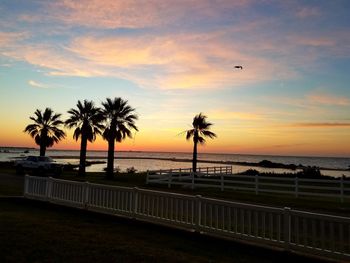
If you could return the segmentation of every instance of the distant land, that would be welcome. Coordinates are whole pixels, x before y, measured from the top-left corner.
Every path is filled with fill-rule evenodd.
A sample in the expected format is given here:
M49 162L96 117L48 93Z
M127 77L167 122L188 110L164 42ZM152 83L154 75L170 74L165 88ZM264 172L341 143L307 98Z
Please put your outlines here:
M0 146L0 149L3 150L35 150L38 148L30 147L18 147L4 146Z

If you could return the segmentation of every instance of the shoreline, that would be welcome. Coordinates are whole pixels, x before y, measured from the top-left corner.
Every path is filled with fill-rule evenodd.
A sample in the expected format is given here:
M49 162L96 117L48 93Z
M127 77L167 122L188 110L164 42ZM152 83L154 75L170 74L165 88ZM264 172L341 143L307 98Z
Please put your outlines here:
M284 169L288 169L293 171L303 169L309 167L304 165L287 164L277 163L266 160L257 163L255 162L246 162L228 161L206 160L197 160L198 163L225 164L223 165L235 165L265 168L270 168L274 169L279 168ZM113 159L120 160L124 159L129 160L158 160L163 161L180 162L184 162L188 163L193 161L191 159L181 158L173 158L151 157L125 157L117 156ZM350 171L350 169L333 168L321 167L316 167L321 170L334 171ZM79 156L57 156L53 155L52 158L57 159L79 159ZM87 160L96 160L107 159L107 156L103 157L95 156L87 156Z

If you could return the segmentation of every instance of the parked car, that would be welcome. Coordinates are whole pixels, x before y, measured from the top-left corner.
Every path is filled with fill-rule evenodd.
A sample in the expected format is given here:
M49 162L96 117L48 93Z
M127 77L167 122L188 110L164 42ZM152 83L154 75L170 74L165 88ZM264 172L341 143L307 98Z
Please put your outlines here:
M63 164L58 163L51 158L50 157L42 156L29 156L24 159L15 161L16 173L19 174L23 174L26 172L33 172L34 175L40 175L42 176L46 174L51 173L55 175L60 175L63 169Z

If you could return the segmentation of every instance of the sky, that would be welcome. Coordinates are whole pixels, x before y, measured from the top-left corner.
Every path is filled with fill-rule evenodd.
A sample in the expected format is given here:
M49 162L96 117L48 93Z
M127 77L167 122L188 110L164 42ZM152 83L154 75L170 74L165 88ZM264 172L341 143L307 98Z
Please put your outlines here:
M36 147L32 138L23 132L35 110L49 107L61 114L63 120L68 118L68 110L75 107L78 100L93 100L98 107L107 98L121 97L136 109L139 119L136 124L140 130L133 137L116 145L116 150L142 151L192 152L192 143L186 140L183 131L190 129L193 117L202 111L213 125L211 130L219 136L213 140L208 139L206 145L200 147L199 152L316 156L350 156L350 0L323 1L225 0L131 0L127 1L107 0L55 0L0 0L0 146L15 146ZM65 129L68 136L53 149L79 149L80 143L72 139L73 131ZM88 145L88 150L107 150L107 143L99 138L93 143ZM242 65L243 69L235 69L234 65Z

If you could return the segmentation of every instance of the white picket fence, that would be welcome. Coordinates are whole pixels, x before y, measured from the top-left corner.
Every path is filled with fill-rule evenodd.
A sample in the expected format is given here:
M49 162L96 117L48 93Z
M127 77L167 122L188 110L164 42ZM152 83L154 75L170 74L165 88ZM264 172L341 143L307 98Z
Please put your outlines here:
M110 186L97 184L69 181L43 177L25 176L24 197L31 199L35 199L114 215L123 216L185 229L192 230L211 235L249 241L258 245L269 245L283 248L289 251L296 251L323 256L339 260L350 260L350 218L293 210L289 208L278 208L240 203L207 198L199 196L195 196L133 188Z
M332 197L337 198L342 202L347 199L350 200L350 180L346 180L342 177L337 180L321 179L308 179L276 177L260 176L236 175L232 174L232 166L223 167L208 167L199 169L197 173L192 173L192 169L181 169L152 171L147 173L146 184L162 184L167 185L169 189L173 186L185 186L191 188L216 188L222 191L229 189L233 190L252 191L256 194L263 193L273 193L294 195L295 197L304 196Z

